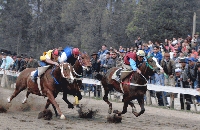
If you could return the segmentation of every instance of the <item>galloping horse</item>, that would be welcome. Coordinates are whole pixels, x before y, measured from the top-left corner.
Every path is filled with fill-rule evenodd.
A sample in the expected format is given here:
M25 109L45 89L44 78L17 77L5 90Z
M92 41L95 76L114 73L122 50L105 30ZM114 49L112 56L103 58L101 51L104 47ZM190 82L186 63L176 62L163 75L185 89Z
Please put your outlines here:
M70 95L77 96L79 101L80 100L82 99L81 91L80 93L80 88L82 85L82 79L83 73L83 69L90 69L91 65L92 66L91 64L89 55L86 53L80 53L79 57L78 58L73 65L73 73L74 79L75 79L73 83L69 83L68 81L64 81L67 83L65 83L67 87L63 87L66 89L63 92L63 100L68 104L68 108L74 108L73 104L69 102L67 98L67 94L72 94Z
M45 108L46 110L51 103L55 109L57 109L61 119L65 119L65 117L62 113L55 99L60 91L63 91L62 82L63 78L69 80L69 79L73 80L70 82L73 82L74 78L72 73L73 69L71 65L68 63L62 63L64 64L60 64L60 66L52 66L46 70L46 72L42 75L41 76L39 85L35 83L31 80L31 72L35 70L34 68L28 68L22 71L18 77L16 83L16 87L14 92L11 97L8 98L8 102L10 103L12 99L18 95L19 93L27 88L28 88L28 90L25 98L22 103L25 103L30 93L40 96L48 97L47 103L46 104Z
M73 110L74 106L70 101L69 103L69 100L67 98L67 94L69 94L75 96L75 102L77 106L78 104L78 100L81 100L82 98L81 91L80 93L80 88L82 85L82 79L83 73L83 69L90 69L91 65L92 66L91 64L89 55L86 53L80 53L80 56L79 54L78 59L70 59L72 64L70 65L73 65L73 71L74 81L71 83L64 79L62 81L63 94L63 98L62 99L68 104L68 108L72 108ZM57 112L54 106L53 106L55 113L56 117L57 116ZM78 99L76 99L77 96ZM72 62L73 61L75 62Z
M112 102L111 104L108 100L108 95L109 91L113 89L113 88L117 91L121 93L123 93L123 97L122 101L124 102L123 111L121 112L117 111L119 110L114 110L113 113L115 113L119 115L124 114L127 112L127 108L129 104L132 108L132 113L137 117L144 113L145 110L144 105L144 94L146 93L147 89L147 80L149 77L150 76L154 74L154 70L157 69L157 62L152 57L148 57L150 58L147 58L147 62L143 62L140 66L139 69L141 70L141 74L138 74L138 73L134 71L132 72L123 79L121 83L117 82L116 80L112 79L112 76L116 70L120 69L116 67L111 68L108 71L104 76L99 74L96 75L96 78L101 81L105 91L105 96L104 94L103 100L109 105L109 109L108 113L111 114L112 110ZM138 102L141 108L141 111L138 113L137 114L136 109L132 101L132 100L137 99Z

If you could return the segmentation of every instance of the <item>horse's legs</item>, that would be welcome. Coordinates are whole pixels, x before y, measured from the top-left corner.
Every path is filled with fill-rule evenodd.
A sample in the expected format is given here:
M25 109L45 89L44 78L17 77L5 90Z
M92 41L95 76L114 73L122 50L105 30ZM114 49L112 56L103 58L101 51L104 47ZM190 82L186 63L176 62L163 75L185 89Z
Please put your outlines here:
M45 109L47 109L51 103L49 99L48 99L46 104ZM56 116L57 118L58 114L55 106L52 104L52 106L54 110Z
M31 92L27 91L26 96L22 102L22 104L26 103L27 100L30 93Z
M138 114L136 111L132 113L137 117L144 113L145 111L144 104L144 100L143 96L137 98L139 104L141 108L141 110Z
M112 102L111 104L108 100L108 96L109 90L108 88L103 88L105 89L105 93L103 99L109 106L109 108L108 113L111 114L112 112Z
M7 98L8 103L10 103L14 97L15 97L22 91L27 87L19 88L16 87L16 88L13 94L12 95L12 96Z
M136 108L133 102L131 101L130 100L129 104L132 108L132 113L135 114L133 113L137 112Z
M49 89L47 92L47 96L49 100L52 104L53 105L54 105L60 116L60 119L65 119L65 117L62 113L59 107L59 106L55 100L55 98L53 94L52 95L52 91L51 93Z
M124 104L122 112L118 111L119 110L114 110L113 113L115 113L119 115L120 117L121 114L125 114L127 111L128 104L130 104L130 100L126 94L125 96L124 94L123 99ZM132 104L133 106L135 105L133 104Z
M67 92L64 91L63 94L63 98L62 99L68 104L68 108L72 108L73 110L74 107L72 103L68 101L70 100L67 99Z

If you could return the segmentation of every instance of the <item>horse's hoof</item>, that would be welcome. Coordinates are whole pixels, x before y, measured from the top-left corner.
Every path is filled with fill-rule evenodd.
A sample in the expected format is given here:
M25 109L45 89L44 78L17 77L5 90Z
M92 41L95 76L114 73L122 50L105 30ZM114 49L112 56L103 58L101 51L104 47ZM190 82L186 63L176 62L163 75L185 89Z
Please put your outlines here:
M12 102L10 101L10 97L7 98L8 103Z
M73 110L74 106L73 104L70 104L69 103L68 108L72 108Z
M64 120L65 119L66 119L64 115L62 114L60 117L60 119Z
M113 110L113 113L118 114L118 110Z
M27 98L25 97L23 101L22 99L22 104L25 104L27 102Z

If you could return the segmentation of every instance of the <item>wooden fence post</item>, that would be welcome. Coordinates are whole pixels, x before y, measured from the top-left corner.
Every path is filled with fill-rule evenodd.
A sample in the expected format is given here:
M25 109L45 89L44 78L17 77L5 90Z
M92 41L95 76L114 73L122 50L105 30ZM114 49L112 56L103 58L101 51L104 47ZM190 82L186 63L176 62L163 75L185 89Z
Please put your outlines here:
M146 92L146 99L147 105L152 105L152 99L151 101L150 91L148 89Z

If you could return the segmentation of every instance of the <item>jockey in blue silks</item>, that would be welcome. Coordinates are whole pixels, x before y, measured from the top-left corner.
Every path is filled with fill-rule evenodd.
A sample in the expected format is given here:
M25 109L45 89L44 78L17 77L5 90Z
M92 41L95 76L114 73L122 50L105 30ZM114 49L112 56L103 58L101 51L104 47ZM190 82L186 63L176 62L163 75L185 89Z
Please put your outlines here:
M58 49L60 50L60 54L59 55L58 60L60 63L65 62L72 64L70 65L74 65L74 64L80 53L79 49L77 48L70 47L66 47L63 49Z

